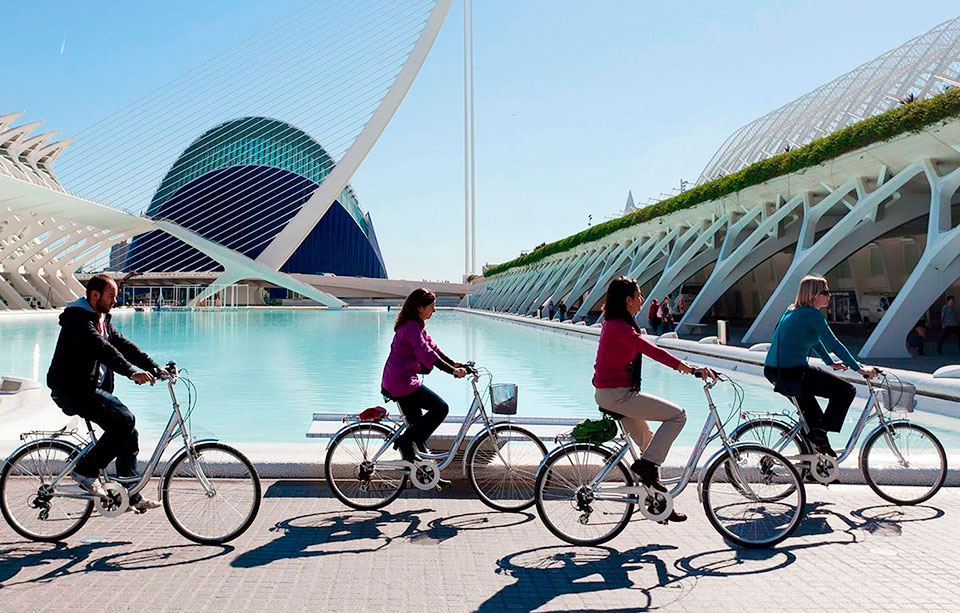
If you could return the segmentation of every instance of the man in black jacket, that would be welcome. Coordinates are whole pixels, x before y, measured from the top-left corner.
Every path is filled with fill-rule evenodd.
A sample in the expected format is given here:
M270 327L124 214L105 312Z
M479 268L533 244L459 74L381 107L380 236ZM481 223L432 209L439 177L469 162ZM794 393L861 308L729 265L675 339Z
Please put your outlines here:
M114 329L109 312L115 304L118 288L116 282L107 275L96 275L87 283L86 296L69 304L59 318L61 330L47 377L47 383L54 401L67 415L78 415L99 425L104 431L91 451L78 461L72 476L84 489L95 495L106 496L98 478L101 470L115 458L118 477L136 476L136 460L139 449L134 415L114 394L114 372L129 378L139 385L147 383L154 384L159 367L148 355ZM138 494L130 498L131 506L139 511L159 507L159 502L144 499Z

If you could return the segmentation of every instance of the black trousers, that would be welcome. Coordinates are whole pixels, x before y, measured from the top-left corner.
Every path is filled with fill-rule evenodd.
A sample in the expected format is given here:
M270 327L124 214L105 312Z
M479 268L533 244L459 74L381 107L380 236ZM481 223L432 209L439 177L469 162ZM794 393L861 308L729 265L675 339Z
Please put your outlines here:
M67 415L76 415L94 422L103 429L103 433L91 451L79 460L75 468L76 472L86 477L94 477L114 459L116 459L117 476L128 477L136 475L136 460L139 449L134 415L117 397L102 390L97 390L93 395L78 397L52 392L52 399Z
M448 415L449 409L446 402L425 386L422 386L411 394L397 398L396 400L408 424L406 432L402 435L412 442L425 444L427 440Z
M951 336L955 338L960 346L960 327L956 326L947 326L943 328L938 345L938 353L942 353L943 345Z
M774 385L781 376L794 380L802 377L802 393L797 398L800 410L808 425L812 428L835 432L840 432L847 413L856 395L855 387L833 374L820 369L806 366L783 368L764 366L764 376ZM828 402L826 410L822 410L815 397L827 398Z

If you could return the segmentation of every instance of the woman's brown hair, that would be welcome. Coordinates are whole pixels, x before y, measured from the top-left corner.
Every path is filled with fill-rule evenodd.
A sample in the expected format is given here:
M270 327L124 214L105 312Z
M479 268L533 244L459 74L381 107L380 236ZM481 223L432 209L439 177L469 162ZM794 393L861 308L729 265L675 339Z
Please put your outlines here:
M419 308L433 304L436 300L436 295L431 291L425 288L419 288L411 292L405 300L401 309L396 319L394 330L396 331L406 322L412 320L420 320Z
M794 308L805 306L814 306L815 299L827 288L827 282L824 277L813 275L808 275L803 278L800 283L795 301L791 307Z

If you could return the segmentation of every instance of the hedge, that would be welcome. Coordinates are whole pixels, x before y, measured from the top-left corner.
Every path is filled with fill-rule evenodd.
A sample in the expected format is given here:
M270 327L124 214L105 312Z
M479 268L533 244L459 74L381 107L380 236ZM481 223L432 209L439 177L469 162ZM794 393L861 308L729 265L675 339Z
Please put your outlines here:
M803 146L757 162L733 174L720 177L650 206L613 220L601 223L566 238L550 243L516 259L490 267L484 275L489 278L515 267L531 264L547 257L599 239L622 229L668 214L721 198L749 187L820 164L844 154L894 137L907 132L917 132L935 123L960 115L960 88L954 88L932 98L903 105L876 116L861 121Z

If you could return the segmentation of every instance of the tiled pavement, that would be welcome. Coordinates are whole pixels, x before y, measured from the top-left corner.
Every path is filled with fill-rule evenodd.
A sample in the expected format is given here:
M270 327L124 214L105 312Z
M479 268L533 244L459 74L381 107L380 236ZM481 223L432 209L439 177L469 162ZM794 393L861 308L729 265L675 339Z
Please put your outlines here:
M0 524L0 611L264 611L422 611L579 610L628 611L656 608L671 611L897 611L960 610L960 488L945 489L923 507L887 506L864 486L808 487L808 516L798 535L769 551L732 550L710 527L691 488L677 503L691 516L687 524L660 526L639 519L607 547L575 548L555 540L534 515L493 513L465 491L427 497L408 492L383 512L354 512L343 507L317 482L270 481L257 522L246 534L225 548L190 545L169 526L162 510L111 520L96 517L66 543L54 545L23 542L4 524Z

